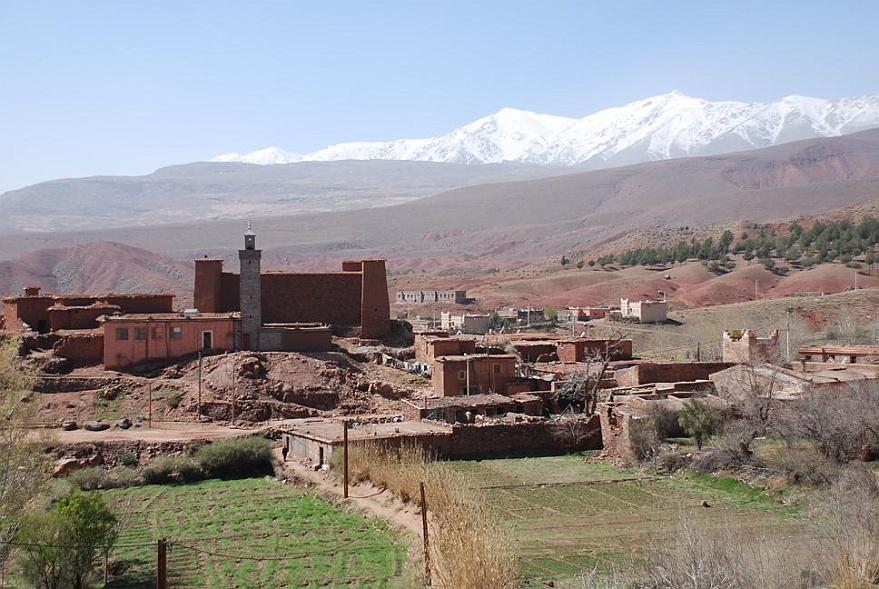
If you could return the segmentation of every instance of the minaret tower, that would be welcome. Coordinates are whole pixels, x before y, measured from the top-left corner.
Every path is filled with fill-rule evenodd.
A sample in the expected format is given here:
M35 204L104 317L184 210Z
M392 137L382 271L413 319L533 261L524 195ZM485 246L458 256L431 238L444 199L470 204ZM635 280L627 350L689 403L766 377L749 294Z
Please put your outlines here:
M260 330L262 325L261 308L261 250L256 249L255 235L249 220L247 230L244 236L244 249L239 250L240 270L240 304L242 335L241 348L247 350L260 351Z

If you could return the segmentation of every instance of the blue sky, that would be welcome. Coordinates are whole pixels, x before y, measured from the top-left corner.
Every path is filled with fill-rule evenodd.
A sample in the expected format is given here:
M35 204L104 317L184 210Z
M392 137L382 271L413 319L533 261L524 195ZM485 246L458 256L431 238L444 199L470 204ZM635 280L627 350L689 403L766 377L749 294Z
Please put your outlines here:
M519 1L470 0L354 1L89 1L0 0L0 192L51 179L94 175L145 174L165 165L202 160L223 152L246 152L275 145L290 151L306 152L344 141L366 141L437 136L507 106L574 118L673 90L705 99L763 102L794 94L832 98L878 93L879 2L874 0L821 2L627 0Z

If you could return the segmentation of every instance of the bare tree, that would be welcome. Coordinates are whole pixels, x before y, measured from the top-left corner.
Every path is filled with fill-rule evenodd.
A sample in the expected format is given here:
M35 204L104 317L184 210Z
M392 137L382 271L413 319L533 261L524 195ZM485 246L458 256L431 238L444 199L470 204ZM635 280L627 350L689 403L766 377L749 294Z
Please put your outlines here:
M36 406L32 399L33 377L31 372L22 367L18 357L20 342L18 337L4 337L0 342L0 541L4 546L14 532L28 504L39 492L49 477L49 459L43 451L46 442L33 429L36 418Z

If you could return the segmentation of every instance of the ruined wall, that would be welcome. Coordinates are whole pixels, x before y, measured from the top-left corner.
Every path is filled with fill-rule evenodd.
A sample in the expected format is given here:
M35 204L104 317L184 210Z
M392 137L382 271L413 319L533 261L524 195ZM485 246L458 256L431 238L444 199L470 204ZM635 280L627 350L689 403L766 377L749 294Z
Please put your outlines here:
M59 357L66 358L76 363L85 364L97 364L102 363L104 347L104 338L103 333L99 331L84 333L86 332L63 334L53 347L54 354Z
M90 306L80 307L62 307L54 306L49 309L50 325L52 331L68 329L93 329L98 327L97 318L103 315L109 315L118 312L122 309L118 305L95 304Z
M93 298L91 302L103 301L110 305L117 305L121 308L123 313L170 313L174 312L173 294L133 294L129 295L121 294L111 294Z
M524 362L551 361L558 359L556 349L557 347L556 342L511 342L511 344Z
M564 363L571 363L582 362L589 358L602 358L607 355L611 361L631 359L633 350L632 340L584 339L561 340L557 344L557 354L560 361Z
M626 369L618 370L614 373L618 386L625 387L632 387L644 384L663 382L668 383L701 380L707 380L710 375L735 365L728 362L687 362L678 363L670 362L668 363L647 363L636 365Z
M462 424L454 425L448 456L463 457L498 456L534 453L556 453L601 448L601 424L597 415L580 417L577 423L558 420L539 420L516 423L505 420L488 421L478 425Z

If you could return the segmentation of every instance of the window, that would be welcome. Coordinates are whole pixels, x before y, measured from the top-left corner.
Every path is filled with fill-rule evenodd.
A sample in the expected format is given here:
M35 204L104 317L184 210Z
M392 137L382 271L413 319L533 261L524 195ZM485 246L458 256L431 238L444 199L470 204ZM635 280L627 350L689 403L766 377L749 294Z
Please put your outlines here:
M171 340L178 340L182 339L182 327L171 327L170 336Z
M202 334L202 349L213 349L212 336L212 331L203 331Z
M465 380L466 376L465 371L459 371L458 376L459 380Z
M147 327L135 327L135 340L146 340L147 336Z
M493 370L495 374L500 374L501 370L501 365L499 364L494 364L493 366Z
M129 329L122 327L116 327L116 340L129 340Z
M152 329L152 333L151 337L155 340L159 340L164 339L164 335L162 329L158 327L153 327Z

